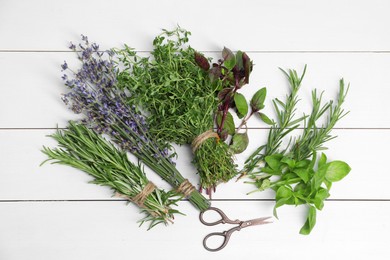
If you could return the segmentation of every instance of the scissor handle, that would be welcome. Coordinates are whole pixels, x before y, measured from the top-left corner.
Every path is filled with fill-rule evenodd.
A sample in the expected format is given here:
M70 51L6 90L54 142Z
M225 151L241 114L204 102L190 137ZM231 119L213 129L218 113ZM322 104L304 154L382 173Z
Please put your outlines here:
M231 220L227 217L223 211L217 208L213 207L209 207L209 208L205 210L200 213L199 218L201 223L207 226L213 226L219 224L223 224L227 223L232 224L238 224L242 221L236 220ZM218 213L221 217L221 219L214 222L208 222L204 220L203 215L203 214L207 212L208 211L214 211Z
M214 252L218 251L224 248L227 244L229 240L230 236L228 237L226 233L226 231L222 232L217 232L211 233L206 236L205 237L203 241L203 245L205 249L209 251ZM224 237L224 241L223 242L219 247L215 248L211 248L207 246L207 241L210 237L214 237L212 236L220 236Z

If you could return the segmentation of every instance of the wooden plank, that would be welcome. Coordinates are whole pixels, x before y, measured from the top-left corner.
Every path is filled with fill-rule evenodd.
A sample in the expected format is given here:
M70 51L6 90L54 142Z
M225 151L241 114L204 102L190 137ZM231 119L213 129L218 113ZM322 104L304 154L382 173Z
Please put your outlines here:
M211 232L227 230L231 225L222 225L208 228L198 221L198 213L185 202L179 203L180 209L188 216L179 216L171 227L159 226L147 232L145 227L138 228L135 221L141 217L132 206L125 206L123 202L112 202L4 203L0 204L0 255L2 259L12 260L27 259L109 259L115 254L115 258L176 259L206 259L212 257L216 259L243 259L259 257L266 259L313 259L313 255L317 259L388 259L390 255L386 237L390 230L388 219L390 212L390 204L386 202L329 202L317 217L317 224L310 236L304 236L297 234L304 221L305 208L286 207L279 210L280 221L275 219L273 224L248 228L234 234L226 248L217 253L211 253L203 249L202 240L205 235ZM222 208L230 218L248 219L271 215L273 202L235 202L227 201L212 203L217 207Z
M390 20L388 13L390 3L385 0L366 0L354 1L352 6L349 0L313 1L298 0L291 3L281 0L271 1L242 1L238 7L236 2L232 0L207 1L201 0L194 4L172 0L157 1L148 0L131 2L124 0L117 1L113 4L103 0L97 1L93 0L83 1L71 0L59 3L42 0L30 1L3 0L1 5L0 28L1 37L0 50L63 50L67 39L72 39L79 34L84 33L108 46L117 45L124 42L132 43L135 48L142 50L150 50L152 37L159 33L160 28L173 28L177 23L193 32L193 45L200 50L219 50L223 45L253 51L378 51L389 50L390 37L386 30Z
M325 90L324 99L336 99L340 78L344 77L347 85L348 81L352 84L344 108L352 112L336 126L342 128L390 128L389 108L382 105L387 103L387 99L390 94L390 79L387 75L388 67L384 65L390 63L390 54L365 53L355 54L343 54L307 53L303 54L285 53L274 53L270 54L258 53L252 53L251 57L255 64L250 84L240 91L249 99L261 87L267 86L268 96L264 112L270 116L274 116L271 99L278 97L283 100L288 90L288 85L285 77L278 67L289 68L294 68L301 72L305 64L308 64L308 71L303 83L300 96L302 100L299 104L297 115L310 113L311 91L315 88ZM78 63L74 53L0 53L0 71L2 71L2 85L3 93L0 97L0 128L54 128L58 126L65 127L67 120L78 118L65 107L60 98L61 94L67 91L61 80L60 64L66 59L71 67L77 67ZM268 127L258 119L251 119L248 127Z
M40 151L43 145L54 147L57 143L45 136L54 132L54 130L0 130L0 142L3 146L0 150L0 165L2 180L0 184L0 200L58 200L81 199L112 199L110 189L87 183L92 179L85 174L66 166L48 164L41 167L38 165L47 158ZM330 149L327 153L329 160L344 160L352 166L352 172L342 181L333 185L331 192L333 199L390 199L390 190L386 187L390 180L390 176L381 162L387 161L386 145L390 143L390 135L388 130L337 130L334 134L340 136L327 145ZM253 191L254 186L233 180L229 183L219 185L216 193L213 198L218 199L265 199L274 198L273 191L260 192L247 196L248 192ZM177 147L178 156L177 167L181 173L193 183L197 185L198 181L195 168L191 164L192 156L189 147ZM266 134L264 130L249 130L250 146L244 153L236 156L238 164L241 168L246 158L260 145L266 140ZM165 189L171 188L153 173L148 172L149 179Z

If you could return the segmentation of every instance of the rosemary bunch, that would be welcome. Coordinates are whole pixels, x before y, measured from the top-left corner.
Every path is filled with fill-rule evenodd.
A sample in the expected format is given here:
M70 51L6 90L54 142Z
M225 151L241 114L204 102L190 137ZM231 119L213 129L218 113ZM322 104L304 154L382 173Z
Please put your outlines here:
M200 211L209 208L209 202L198 192L193 187L179 172L174 165L171 157L175 155L169 153L169 145L164 141L155 138L149 131L149 127L144 116L140 114L135 106L128 106L125 101L127 97L127 93L116 87L118 83L117 78L117 70L113 60L114 53L110 51L106 52L100 51L98 45L94 43L90 44L87 37L82 37L83 43L77 48L73 43L69 47L78 54L79 59L82 63L81 69L74 71L68 68L66 61L62 66L63 70L71 72L63 76L66 85L71 91L63 95L63 101L76 113L83 113L85 116L83 123L97 132L107 134L117 144L124 150L130 152L188 198Z
M173 221L174 214L179 213L177 210L170 208L182 197L175 191L166 192L160 189L156 189L154 185L150 183L140 165L135 165L129 161L125 152L121 151L93 131L81 124L77 124L70 122L67 130L58 131L54 134L50 136L58 142L59 148L51 149L44 146L43 151L49 158L46 161L70 166L80 170L94 177L92 183L109 187L114 190L116 196L123 197L133 202L141 208L141 210L146 216L140 220L141 225L145 222L150 222L149 229L160 223L168 224Z
M316 210L322 210L325 199L331 196L329 192L333 182L342 180L351 170L348 164L342 161L335 161L327 162L327 158L324 152L318 160L318 152L325 149L324 143L336 137L331 135L331 131L337 122L348 113L341 109L348 91L344 86L344 81L340 80L339 94L337 102L329 101L322 105L322 93L318 94L315 89L312 93L312 110L310 115L295 119L296 105L298 101L297 93L306 70L306 66L300 78L295 71L291 70L286 74L292 90L284 102L276 98L273 102L277 117L276 123L274 120L269 133L267 144L261 146L247 159L243 172L253 179L252 183L257 187L257 192L270 188L276 192L276 202L274 210L274 214L277 218L276 209L283 205L307 205L309 209L306 222L301 229L300 234L309 234L316 223ZM286 136L299 126L302 121L304 122L304 129L302 134L295 139L290 138L288 144L282 150L281 146ZM317 122L327 114L325 122L320 128Z
M222 88L220 80L211 80L208 71L198 65L199 59L204 59L203 65L209 67L208 60L192 48L186 45L188 42L189 32L180 28L173 31L165 31L154 39L152 57L139 57L128 45L124 49L115 51L120 56L120 60L126 69L119 72L117 86L131 93L127 99L130 104L138 106L148 113L147 119L150 133L160 139L179 144L192 144L196 138L209 131L211 138L198 138L193 147L194 157L193 161L200 176L200 182L201 188L205 189L207 194L211 195L211 191L221 182L226 182L237 174L236 169L229 146L223 142L219 142L219 135L210 133L214 125L214 113L217 109L218 104L217 93Z

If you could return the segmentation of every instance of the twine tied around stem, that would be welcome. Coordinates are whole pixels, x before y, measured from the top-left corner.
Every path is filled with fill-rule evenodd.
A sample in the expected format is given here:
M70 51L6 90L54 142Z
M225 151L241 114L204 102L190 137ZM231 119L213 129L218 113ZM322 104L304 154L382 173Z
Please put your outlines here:
M195 187L187 180L189 179L186 179L178 186L177 191L183 194L185 196L183 197L188 197L195 189Z
M134 202L134 203L143 208L144 202L149 194L151 194L156 188L156 187L152 182L148 182L145 186L141 192L140 192L130 200Z
M156 188L156 187L152 182L148 182L142 190L136 195L132 198L118 192L115 193L116 198L117 197L124 198L134 203L138 206L142 208L144 208L144 203L148 195L152 193Z
M212 130L209 130L199 135L193 140L191 145L193 153L200 147L203 142L210 138L217 138L217 142L220 139L218 134Z

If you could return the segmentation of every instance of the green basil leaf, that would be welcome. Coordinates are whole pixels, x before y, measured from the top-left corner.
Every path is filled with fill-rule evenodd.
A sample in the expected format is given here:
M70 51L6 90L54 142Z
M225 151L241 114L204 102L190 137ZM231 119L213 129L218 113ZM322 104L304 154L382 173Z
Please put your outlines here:
M277 211L276 210L277 208L286 204L287 204L287 202L291 199L289 198L282 198L278 200L277 200L273 210L273 215L278 219Z
M311 230L312 230L316 223L316 208L312 206L310 206L308 216L306 221L303 227L301 229L299 234L306 235L310 234Z
M297 175L298 175L299 179L300 177L304 183L307 183L309 181L310 177L309 171L308 169L296 168L298 169L294 169L293 172Z
M324 205L324 200L330 196L329 191L325 189L320 187L318 191L317 191L313 200L313 202L315 206L318 210L322 210L322 209Z
M328 166L330 165L328 164L326 164L321 167L318 168L317 172L315 172L313 177L312 186L313 190L317 190L321 185L323 182L324 181Z
M278 200L282 198L290 198L292 196L293 192L292 190L284 186L281 186L277 189L276 194L276 200Z
M267 178L268 179L264 179L261 183L261 185L257 188L261 191L263 191L269 188L271 184L271 181Z
M342 161L333 161L329 163L327 168L325 177L328 181L333 182L339 181L345 177L350 171L351 170L350 166L346 163Z
M283 163L287 164L290 169L293 169L295 166L295 160L292 159L287 157L283 157L281 161Z
M280 161L283 156L278 154L273 154L275 155L267 156L265 157L265 161L269 167L273 169L274 170L279 170L281 165Z
M245 95L243 95L239 93L235 93L234 95L234 99L235 105L237 109L237 115L240 119L247 115L248 111L248 105L246 100L244 96Z
M325 178L324 183L326 186L328 190L330 190L332 186L332 182L331 182L326 179Z
M321 167L326 164L327 160L327 156L323 153L322 153L318 163L318 167Z
M264 104L266 96L267 90L266 92L266 88L262 88L256 92L252 98L250 103L252 110L256 112L264 108Z
M301 161L300 161L296 163L295 168L307 168L310 164L310 160L306 159Z
M276 123L268 117L268 116L263 113L258 112L257 114L258 114L261 120L265 123L269 125L273 125Z
M233 153L237 154L241 153L246 150L247 147L249 143L249 139L247 134L246 132L244 133L235 133L232 139L232 144L230 147L230 148L233 152Z

